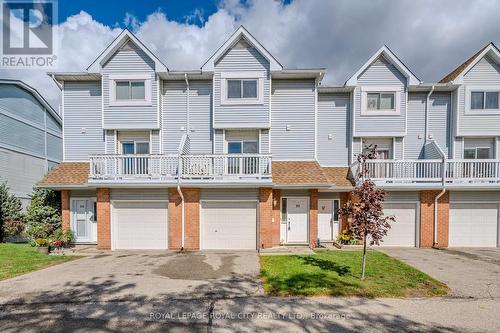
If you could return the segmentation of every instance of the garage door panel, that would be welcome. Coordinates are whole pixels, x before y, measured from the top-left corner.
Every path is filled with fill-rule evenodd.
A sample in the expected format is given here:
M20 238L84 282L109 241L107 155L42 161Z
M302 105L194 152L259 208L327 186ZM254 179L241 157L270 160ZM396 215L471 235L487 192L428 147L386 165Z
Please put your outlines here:
M113 214L113 234L114 248L119 249L167 249L168 245L167 241L168 237L168 225L167 202L151 202L143 201L141 202L116 202L112 205L114 209Z
M416 246L416 205L411 203L384 203L384 212L385 216L395 216L396 220L394 223L391 223L391 227L381 243L382 246Z
M497 246L498 220L498 204L494 203L451 203L450 208L449 233L449 246L478 246L493 247Z
M256 229L257 211L255 202L227 202L217 201L215 202L202 202L202 247L205 249L256 249Z

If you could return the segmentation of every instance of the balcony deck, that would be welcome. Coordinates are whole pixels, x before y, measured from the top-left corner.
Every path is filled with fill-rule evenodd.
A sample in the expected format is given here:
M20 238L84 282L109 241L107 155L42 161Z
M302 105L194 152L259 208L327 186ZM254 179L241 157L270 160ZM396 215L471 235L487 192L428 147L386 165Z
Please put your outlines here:
M366 160L363 167L357 163L350 166L354 175L360 167L364 168L365 173L365 177L370 179L380 186L389 188L404 187L412 188L439 187L444 185L447 187L482 188L487 187L500 187L500 160L496 159L468 160L451 159L442 161L444 160Z
M203 183L207 182L214 183L272 183L272 155L264 154L186 155L173 154L169 155L132 155L102 154L90 156L89 183L106 183L110 182L123 183L174 183L180 180L184 183Z

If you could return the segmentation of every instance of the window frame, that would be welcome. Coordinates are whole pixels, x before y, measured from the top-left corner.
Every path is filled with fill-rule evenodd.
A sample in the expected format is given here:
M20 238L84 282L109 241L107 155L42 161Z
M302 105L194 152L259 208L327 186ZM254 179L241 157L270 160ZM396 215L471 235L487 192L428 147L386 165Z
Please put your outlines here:
M132 154L126 154L129 155L150 155L151 153L151 148L150 141L140 140L123 140L125 141L120 141L120 150L122 155L126 155L123 152L123 145L126 144L133 144L134 149L134 153ZM146 154L138 154L137 151L137 144L147 144L148 146L148 153Z
M401 98L403 98L402 94L405 93L403 87L389 86L385 87L379 86L372 87L361 87L361 116L399 116L401 113ZM384 94L389 94L393 95L394 107L393 109L368 109L368 96L372 94L378 94L378 105L380 105L381 97Z
M264 79L266 76L266 72L224 72L220 74L221 78L220 91L221 89L221 105L260 105L264 104ZM244 82L255 81L256 83L256 97L243 97L244 91ZM229 97L229 82L234 80L240 81L240 97Z
M477 160L494 159L494 152L492 148L493 147L481 146L476 146L474 147L464 148L463 153L463 159L466 160ZM478 150L480 149L488 149L490 157L486 158L478 158ZM465 153L467 150L472 151L474 151L474 158L467 158L465 157Z
M226 145L227 154L230 155L236 155L247 154L249 155L258 154L260 153L260 149L258 140L248 139L237 140L235 139L229 139L231 140L227 140ZM253 153L245 153L244 150L244 143L255 143L257 148L257 152ZM229 145L232 143L239 143L241 148L241 152L239 153L230 153L229 150Z
M492 86L468 86L465 90L465 114L481 115L496 114L496 115L500 114L500 87ZM486 108L486 93L497 93L497 108ZM472 108L472 95L476 93L482 93L482 108Z
M395 102L396 99L395 92L367 92L367 112L371 112L376 111L376 112L383 111L391 111L391 112L395 111L396 107ZM393 108L387 109L382 109L381 107L382 95L392 95ZM368 103L369 95L376 95L378 96L377 103L377 108L373 109L372 109L368 107Z
M150 74L128 74L124 75L109 75L109 106L152 106L152 79ZM132 82L144 82L144 99L117 99L116 92L117 86L117 82L129 82L129 96L132 97L132 91L131 86Z

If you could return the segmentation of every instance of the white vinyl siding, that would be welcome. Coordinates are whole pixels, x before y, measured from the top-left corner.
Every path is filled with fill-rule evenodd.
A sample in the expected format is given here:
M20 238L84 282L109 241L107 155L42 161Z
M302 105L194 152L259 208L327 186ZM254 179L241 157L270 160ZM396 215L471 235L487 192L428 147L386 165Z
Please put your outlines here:
M274 160L301 160L314 159L315 145L315 84L314 80L273 80L272 111L271 149Z
M318 97L318 103L317 128L318 132L317 139L318 159L321 165L326 166L347 166L349 150L350 118L349 114L350 106L350 94L327 94L321 93Z
M406 78L396 67L381 56L376 60L359 76L358 81L359 86L355 88L354 93L355 135L378 135L389 132L404 135L405 129L406 105ZM382 92L388 92L393 91L398 94L395 98L395 109L400 112L395 112L380 114L376 114L377 111L370 111L362 110L364 104L366 108L366 102L362 103L362 94L373 93L377 92L375 87L383 87ZM369 92L362 90L369 87ZM369 112L373 112L373 115L369 115ZM367 114L365 117L361 114Z
M214 128L268 128L270 119L269 111L270 89L270 65L268 60L254 48L245 43L242 48L241 46L234 47L227 51L215 65L214 76ZM264 80L259 80L258 85L262 84L262 100L257 103L248 105L242 104L235 104L223 105L223 99L222 92L226 90L222 85L226 83L222 76L227 73L236 73L241 74L241 79L245 79L245 72L252 73L260 72ZM260 93L261 88L257 87Z
M113 129L149 129L158 128L157 85L155 74L155 66L154 61L139 47L130 41L126 45L118 50L104 65L102 70L104 117L104 128ZM113 75L119 75L125 77L127 74L132 76L138 74L147 76L146 84L150 84L151 102L149 105L141 104L143 105L126 104L127 100L120 101L120 105L110 105L110 96L114 94L111 90L114 85L111 82Z
M90 154L104 154L104 132L102 128L102 105L101 86L99 82L65 82L63 91L64 97L64 139L65 161L88 161Z

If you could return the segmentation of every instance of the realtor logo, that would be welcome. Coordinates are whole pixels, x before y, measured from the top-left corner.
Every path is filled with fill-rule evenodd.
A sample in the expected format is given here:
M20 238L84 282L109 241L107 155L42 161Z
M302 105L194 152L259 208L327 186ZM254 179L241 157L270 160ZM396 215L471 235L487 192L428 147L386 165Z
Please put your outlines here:
M2 2L2 50L1 67L18 68L32 68L36 69L45 68L54 68L57 57L55 54L56 47L55 42L54 24L56 24L57 4L56 0L34 0L30 1L10 0L6 0Z

